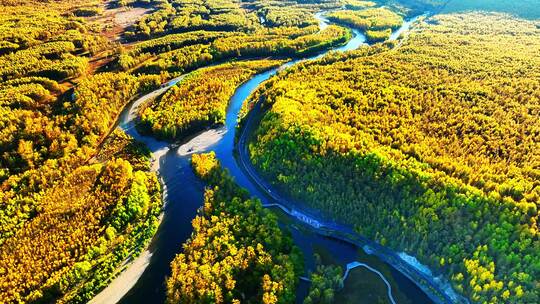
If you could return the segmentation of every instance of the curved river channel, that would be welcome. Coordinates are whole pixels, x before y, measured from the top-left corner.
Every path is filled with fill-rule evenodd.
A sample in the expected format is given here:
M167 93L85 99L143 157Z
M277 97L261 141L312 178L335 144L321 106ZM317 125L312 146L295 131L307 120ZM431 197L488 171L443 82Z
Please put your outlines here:
M399 255L356 234L349 227L318 219L317 212L312 212L282 198L254 172L253 168L245 160L245 134L241 134L239 144L239 159L235 158L235 145L234 141L240 109L249 96L261 83L274 75L280 70L306 60L312 60L325 56L326 52L316 56L291 61L278 68L256 75L238 88L230 101L226 116L226 122L223 127L206 131L178 145L173 145L139 134L134 127L137 110L140 105L162 94L170 87L181 81L182 77L172 80L160 89L142 97L126 108L119 118L119 126L138 141L144 142L154 154L153 168L159 173L163 185L165 206L162 221L148 249L103 292L96 297L91 303L150 303L165 303L165 278L170 272L170 263L192 233L191 221L202 204L205 185L194 174L190 164L191 154L214 150L223 167L228 169L238 184L260 199L264 205L275 210L283 224L289 228L296 243L304 253L306 275L315 268L314 250L324 251L348 271L361 265L364 271L370 270L376 281L380 279L389 303L395 303L395 288L399 290L400 296L407 303L452 303L457 301L446 294L438 280L405 262ZM353 29L353 38L345 45L331 49L335 51L353 50L366 43L365 35ZM300 304L307 294L309 283L306 279L300 281L296 301ZM392 39L406 31L417 18L412 18L393 34ZM328 21L319 12L316 16L322 30L328 25ZM382 266L388 270L383 274L377 268ZM245 128L250 129L251 114ZM391 289L389 281L393 283Z

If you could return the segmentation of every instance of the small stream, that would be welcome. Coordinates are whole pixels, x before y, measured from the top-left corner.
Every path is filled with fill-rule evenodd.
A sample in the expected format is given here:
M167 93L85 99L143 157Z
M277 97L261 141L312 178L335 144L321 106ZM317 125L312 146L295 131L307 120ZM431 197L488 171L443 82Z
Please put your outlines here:
M137 140L145 143L154 154L156 165L164 187L165 206L163 220L149 248L152 254L149 264L135 285L122 299L119 303L163 303L165 299L165 278L170 272L170 263L180 250L182 245L190 236L192 232L191 220L196 216L198 209L202 204L205 185L194 175L190 163L192 152L215 151L223 167L228 169L239 185L249 190L252 195L260 198L264 205L276 203L262 191L256 183L242 170L233 154L238 115L243 104L252 92L264 81L275 75L278 71L302 61L316 59L325 55L328 51L321 54L308 58L291 61L278 68L256 75L237 89L231 100L226 116L226 122L224 127L212 131L213 144L200 147L200 140L196 137L175 148L165 142L159 141L151 137L139 135L134 126L136 108L142 103L162 93L169 87L177 83L181 78L171 81L163 88L142 98L131 106L126 108L120 118L120 127ZM295 242L304 252L306 274L315 268L313 254L317 248L323 248L332 255L333 260L345 268L347 264L354 262L370 264L370 261L359 259L358 253L361 248L340 240L323 236L307 229L302 221L297 223L283 212L276 210L280 218L286 219L282 224L290 230ZM419 304L426 303L433 303L424 292L405 276L382 261L377 264L386 266L392 276L386 279L394 282L402 295L411 303ZM344 51L353 50L366 43L365 35L353 29L353 38L346 44L331 51ZM301 281L297 294L297 302L300 303L307 294L309 283ZM323 30L328 24L327 20L319 12L316 16ZM410 27L414 19L408 21L397 31L395 37Z

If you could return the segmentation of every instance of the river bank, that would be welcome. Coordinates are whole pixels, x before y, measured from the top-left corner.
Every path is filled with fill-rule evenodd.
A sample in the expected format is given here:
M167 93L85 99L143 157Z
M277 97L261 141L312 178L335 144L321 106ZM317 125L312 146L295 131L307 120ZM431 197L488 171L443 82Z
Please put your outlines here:
M204 184L193 174L190 163L191 153L214 150L222 165L229 170L239 184L250 191L251 195L260 198L267 207L278 202L269 187L258 185L245 171L234 155L237 120L242 105L253 91L263 82L284 68L305 60L312 60L324 56L325 52L315 56L290 62L279 68L256 75L238 88L232 98L227 112L225 126L219 129L208 130L203 132L176 148L150 137L140 135L135 128L135 120L138 107L153 98L157 97L181 80L181 77L174 79L158 90L142 97L125 110L120 119L120 127L128 134L147 145L154 154L153 169L159 172L162 182L167 189L164 194L165 203L163 220L156 235L152 241L152 245L107 288L95 299L108 299L108 304L121 297L120 303L148 303L148 298L157 303L164 303L164 278L169 272L169 264L176 254L184 241L192 234L191 222L202 202ZM297 222L295 226L302 225L316 228L315 234L305 232L305 228L293 229L292 233L295 241L301 248L305 255L306 273L314 268L312 246L316 244L331 249L342 248L334 254L343 265L356 261L357 251L363 247L345 238L341 238L326 232L321 232L320 227L331 228L313 217L301 212L286 212L288 208L280 208ZM345 51L355 49L365 43L365 37L354 29L354 37L345 45L331 51ZM297 297L300 304L307 291L308 285L303 284L298 288ZM411 292L411 296L416 303L430 303L421 299L420 292ZM111 288L120 284L133 287L117 289ZM318 18L323 27L326 22L319 13ZM356 246L345 245L342 242Z

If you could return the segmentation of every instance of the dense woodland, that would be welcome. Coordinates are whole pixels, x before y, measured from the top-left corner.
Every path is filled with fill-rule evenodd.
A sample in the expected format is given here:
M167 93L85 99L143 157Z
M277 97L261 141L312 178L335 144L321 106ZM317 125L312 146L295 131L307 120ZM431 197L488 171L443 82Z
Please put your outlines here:
M277 60L258 60L254 61L244 61L222 64L214 67L204 68L191 73L175 86L169 90L160 98L142 111L140 129L151 133L160 138L169 139L178 139L207 127L224 123L226 111L230 99L239 85L256 74L279 65L284 62Z
M142 246L156 231L161 205L161 190L155 174L149 172L149 152L120 131L116 131L105 142L103 151L97 156L99 163L79 166L65 174L53 171L59 175L53 185L35 195L34 201L27 199L18 211L17 216L9 219L20 223L22 229L13 229L2 234L2 243L0 249L0 292L3 302L60 302L85 303L101 288L105 287L116 268L127 258L138 254ZM3 229L11 224L3 218Z
M330 26L323 31L319 31L318 23L313 14L323 8L336 8L336 2L332 2L317 4L302 4L292 1L274 2L260 1L243 3L239 1L212 1L200 0L194 1L177 0L169 2L162 1L155 12L141 19L130 31L126 32L126 39L138 40L146 40L122 51L117 62L120 68L138 73L146 73L159 74L165 71L175 74L180 74L211 63L237 58L247 58L271 56L301 56L317 52L335 45L346 42L350 37L350 31L342 27Z
M3 0L0 15L0 208L1 299L7 302L85 302L108 283L123 260L136 255L155 231L161 203L159 186L155 175L147 172L149 155L128 137L113 130L118 116L124 107L137 96L158 87L171 76L219 61L245 57L294 56L317 51L346 41L351 34L346 28L334 26L320 33L313 12L326 5L287 3L253 3L205 1L194 2L154 1L57 1ZM201 71L201 75L221 76L222 82L207 82L206 90L221 88L222 92L215 92L214 103L204 105L202 97L204 90L184 101L186 111L195 115L181 115L179 126L175 117L159 114L164 124L178 127L181 133L191 125L220 122L230 94L238 84L257 72L275 65L279 62L268 60L232 64ZM110 7L151 7L152 11L114 41L109 33L114 25L104 24L100 18ZM174 93L179 87L165 95L166 104L179 106L181 102ZM236 73L237 78L225 77L225 73Z
M361 29L371 41L382 41L407 17L427 10L453 12L488 7L531 19L539 17L536 1L453 0L346 1L135 0L93 1L0 0L0 239L0 302L55 302L84 303L109 283L125 260L136 256L156 231L161 205L161 189L155 173L150 173L150 152L115 127L117 117L129 102L174 77L214 63L185 77L182 82L141 110L141 128L161 138L178 139L205 126L223 122L227 102L238 85L256 73L273 67L286 58L307 56L346 42L352 36L349 28L332 24L321 31L313 13L347 7L345 11L331 13L329 19ZM259 94L272 107L250 148L254 162L283 188L330 215L356 226L359 232L393 248L413 253L422 261L448 275L457 289L476 302L539 303L540 249L538 238L538 203L540 195L539 58L539 23L515 20L503 15L442 15L425 23L398 49L389 50L383 45L302 65L268 83ZM167 286L169 302L292 303L298 276L302 272L300 255L291 238L279 230L275 217L237 186L211 155L194 156L194 169L209 185L200 214L193 222L195 232L173 263ZM312 276L314 283L308 302L328 303L339 269L322 267ZM132 26L119 29L104 17L112 8L149 8Z
M136 95L160 85L163 80L158 76L134 76L122 73L91 74L94 56L112 51L113 44L99 34L100 29L72 13L82 6L91 4L76 1L48 4L20 1L5 5L0 15L0 75L0 246L1 302L86 302L100 289L107 285L117 268L126 258L135 256L154 233L161 204L161 190L155 174L149 172L149 153L124 134L117 131L108 136L120 111Z
M294 197L304 200L316 209L327 211L332 217L353 225L362 234L392 248L413 254L421 261L450 278L456 289L478 303L539 303L540 253L539 229L540 173L540 67L540 30L535 22L513 19L505 15L471 13L458 15L439 15L422 23L397 50L381 46L363 49L349 54L325 57L317 62L299 65L270 80L252 99L263 99L268 109L249 147L252 160L265 175Z
M276 215L263 208L259 200L250 198L248 192L237 185L227 171L222 170L214 153L193 155L192 161L195 173L208 183L208 187L204 196L204 204L198 215L192 222L194 231L191 237L184 245L182 254L177 255L171 264L172 274L167 280L167 303L294 303L295 289L299 276L303 271L301 251L293 244L291 237L283 233L278 226Z
M308 294L302 303L307 304L330 304L335 303L335 293L339 291L343 286L343 270L340 266L332 265L326 265L321 263L321 258L316 253L315 257L317 264L315 271L310 276L310 280L311 282Z
M379 7L377 8L368 8L361 10L342 10L333 12L328 14L327 18L332 21L350 26L362 30L365 34L368 41L372 43L375 42L380 42L390 38L392 31L400 27L403 22L403 17L388 8Z

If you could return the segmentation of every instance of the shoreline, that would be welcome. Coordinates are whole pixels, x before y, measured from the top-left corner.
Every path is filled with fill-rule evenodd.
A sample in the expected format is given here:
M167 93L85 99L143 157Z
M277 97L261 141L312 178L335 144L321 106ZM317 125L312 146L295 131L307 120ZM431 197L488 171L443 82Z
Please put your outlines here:
M249 121L242 127L239 141L231 147L234 152L239 152L235 158L242 171L253 181L255 186L261 189L265 195L277 202L273 207L277 207L302 225L307 226L319 235L344 241L360 249L367 245L373 250L375 255L408 278L436 303L453 303L453 301L440 301L449 299L443 289L430 278L419 276L417 270L400 259L395 260L397 253L347 229L339 229L339 224L320 221L301 209L296 211L294 206L283 206L281 197L276 198L275 194L265 187L265 183L258 180L258 174L250 172L242 157L245 152L245 132L249 125ZM146 249L134 260L126 264L122 264L123 269L115 279L89 302L95 304L117 302L127 295L141 277L147 268L153 253L152 244L159 233L159 230L152 238ZM222 139L227 132L226 126L202 131L175 143L159 141L150 136L149 143L155 143L156 147L152 161L152 171L157 172L161 183L164 184L159 173L161 157L173 150L180 157L184 157L194 153L204 152ZM134 121L139 107L150 99L155 98L180 81L186 75L182 75L166 83L160 88L139 98L125 108L122 114L124 123L118 126L126 131L135 128ZM167 192L164 186L163 191L163 210L167 203ZM297 59L283 65L287 66L307 59ZM165 213L160 214L160 226ZM438 296L433 297L433 289L437 291ZM248 120L253 117L251 111ZM270 203L264 207L272 207ZM240 149L243 144L244 151ZM351 236L358 241L352 240Z
M144 247L140 254L134 258L131 256L124 260L117 268L114 273L113 278L108 285L94 296L88 303L91 304L103 304L118 303L133 288L144 273L148 266L154 253L153 247L155 238L158 233L157 231ZM196 133L190 137L184 140L179 142L178 146L173 147L166 145L153 152L151 162L150 171L156 173L162 188L162 203L161 212L158 218L158 230L161 225L165 216L164 210L168 204L167 195L167 188L159 172L160 166L160 159L172 149L176 150L179 155L186 156L190 154L202 152L220 140L224 133L224 126L214 129L210 129ZM127 115L126 118L131 122L139 107L147 101L162 94L168 89L173 86L185 76L183 75L166 83L166 86L140 97L129 104L122 116ZM122 129L134 127L130 124L123 126L119 122L116 127Z

